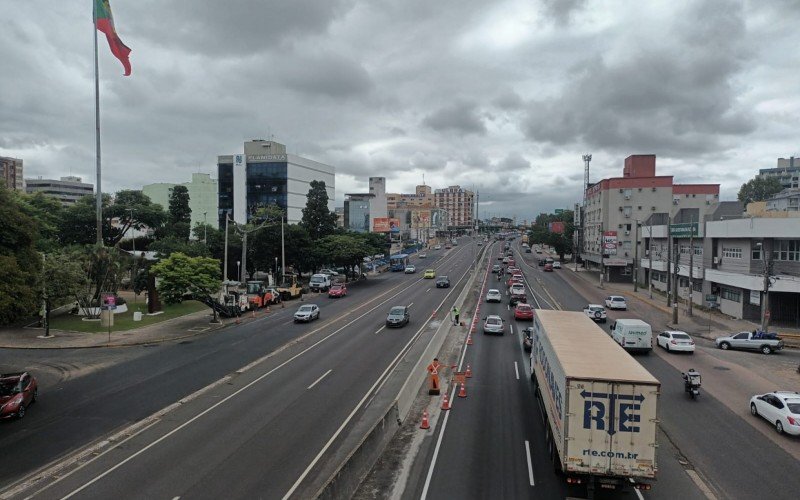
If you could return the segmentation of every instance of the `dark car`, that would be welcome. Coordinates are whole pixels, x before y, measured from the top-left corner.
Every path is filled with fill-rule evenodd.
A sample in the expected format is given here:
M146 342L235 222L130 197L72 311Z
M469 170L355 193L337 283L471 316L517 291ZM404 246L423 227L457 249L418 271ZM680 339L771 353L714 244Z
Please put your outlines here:
M539 259L538 262L538 266L542 267L545 266L546 262L546 260L544 259Z
M25 416L28 407L35 402L38 396L38 384L35 378L27 372L16 372L18 373L0 374L0 419L21 418Z
M450 281L448 277L446 276L439 276L436 280L436 288L449 288L450 286Z
M525 253L532 253L532 252L531 248L525 248Z
M406 306L393 306L387 316L386 323L386 327L400 327L404 326L409 323L410 317L409 312L409 308Z
M532 349L532 341L533 327L528 327L523 329L524 336L523 341L523 347L526 352L530 352Z

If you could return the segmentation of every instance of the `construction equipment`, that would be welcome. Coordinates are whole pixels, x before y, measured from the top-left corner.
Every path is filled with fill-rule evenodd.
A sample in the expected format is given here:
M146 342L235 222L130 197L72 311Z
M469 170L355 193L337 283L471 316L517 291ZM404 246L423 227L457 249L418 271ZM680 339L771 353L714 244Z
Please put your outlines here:
M276 292L273 288L266 287L264 281L256 280L246 282L246 292L248 304L251 310L256 310L271 304L275 304L281 301Z
M302 295L303 291L298 278L297 274L285 274L283 277L283 281L277 288L282 300L287 300L299 297Z

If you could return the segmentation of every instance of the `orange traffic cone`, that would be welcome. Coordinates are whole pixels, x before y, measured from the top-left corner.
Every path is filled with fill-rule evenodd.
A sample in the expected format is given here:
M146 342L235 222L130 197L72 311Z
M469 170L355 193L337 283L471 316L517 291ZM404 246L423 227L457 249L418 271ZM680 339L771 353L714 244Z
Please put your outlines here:
M424 410L423 413L422 421L420 427L420 429L428 429L430 428L428 412L426 411L428 410Z
M471 378L472 376L471 366L468 364L465 374L466 379L467 378Z
M465 383L462 382L458 395L458 397L462 398L466 398L467 396L466 390Z
M473 341L470 333L467 338L466 344L469 345L473 345Z
M443 401L441 409L444 411L450 410L451 409L448 396L445 392L443 399Z

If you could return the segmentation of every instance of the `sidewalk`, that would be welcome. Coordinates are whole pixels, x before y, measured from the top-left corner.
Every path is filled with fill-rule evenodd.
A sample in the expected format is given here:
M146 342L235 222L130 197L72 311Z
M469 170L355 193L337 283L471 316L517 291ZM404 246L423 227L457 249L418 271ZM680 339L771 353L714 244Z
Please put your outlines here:
M748 320L738 320L716 312L703 311L697 307L693 308L693 317L688 317L685 303L679 304L679 310L678 325L672 324L672 308L666 304L666 295L654 290L652 300L646 287L639 287L639 291L633 292L633 283L612 283L604 282L602 289L609 293L622 295L629 299L637 300L664 313L664 324L665 328L680 330L705 339L714 340L719 337L742 331L751 331L761 326ZM562 269L570 271L570 275L579 277L585 282L598 288L599 280L599 273L581 268L576 271L574 265L564 265ZM800 347L800 338L783 337L787 347ZM784 334L800 335L800 330L789 328L776 328L774 329Z
M86 333L50 329L51 337L43 338L44 330L40 328L8 328L0 329L0 348L9 349L68 349L133 346L178 340L191 337L214 330L218 330L236 322L234 319L221 319L218 324L210 323L213 313L208 309L167 320L140 328L118 332L112 331L109 342L108 333ZM249 319L249 315L241 318L242 322Z

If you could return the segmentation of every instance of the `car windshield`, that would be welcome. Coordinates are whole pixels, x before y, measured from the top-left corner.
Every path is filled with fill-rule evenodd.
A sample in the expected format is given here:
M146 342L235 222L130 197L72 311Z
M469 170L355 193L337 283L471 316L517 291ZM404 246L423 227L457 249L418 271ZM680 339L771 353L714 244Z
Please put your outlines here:
M340 290L342 288L341 285L332 285L330 289L333 291L334 290Z
M325 278L324 276L312 276L310 282L314 283L318 282L322 282L326 279Z
M517 307L517 309L523 311L527 311L531 310L531 306L526 304L518 304Z
M303 305L305 306L301 306L298 312L310 312L313 310L313 306L309 305Z
M390 315L403 315L404 313L404 308L402 307L395 307L390 310Z
M0 396L9 396L14 393L14 389L18 382L18 380L3 380L0 384Z
M486 323L489 325L500 325L502 322L501 318L491 317L487 319Z

